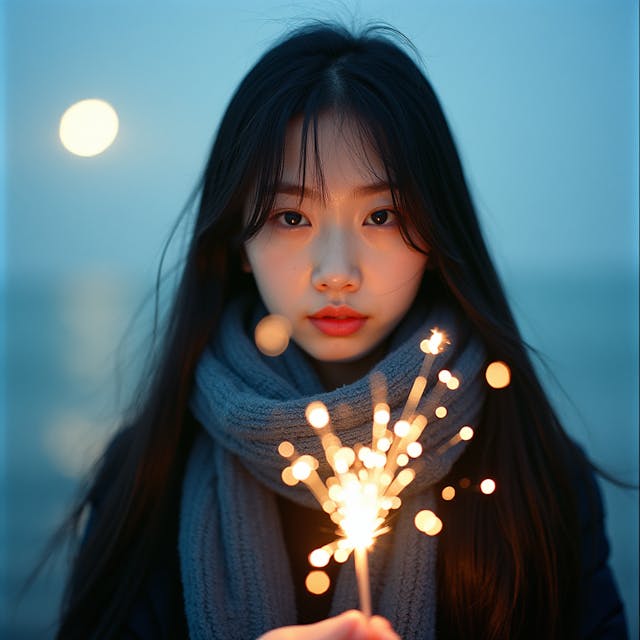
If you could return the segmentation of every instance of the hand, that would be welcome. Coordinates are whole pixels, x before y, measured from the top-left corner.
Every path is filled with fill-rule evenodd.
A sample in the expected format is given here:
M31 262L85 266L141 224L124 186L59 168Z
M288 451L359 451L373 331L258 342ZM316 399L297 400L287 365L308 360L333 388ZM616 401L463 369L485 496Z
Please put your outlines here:
M352 610L335 617L324 620L320 622L308 625L289 626L272 630L261 636L257 640L400 640L399 636L394 632L389 622L384 618L377 616L367 619L360 611Z

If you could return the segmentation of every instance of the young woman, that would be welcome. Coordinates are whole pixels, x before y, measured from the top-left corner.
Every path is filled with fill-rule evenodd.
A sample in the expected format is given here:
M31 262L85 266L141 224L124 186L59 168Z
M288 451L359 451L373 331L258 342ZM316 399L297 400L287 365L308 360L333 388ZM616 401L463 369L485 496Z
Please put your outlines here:
M538 381L483 240L453 139L434 91L390 29L372 29L355 36L338 26L313 24L290 35L265 54L243 80L226 110L202 179L197 219L161 347L133 414L109 448L71 523L89 506L92 516L74 561L58 638L258 638L394 638L391 625L402 638L623 638L626 634L622 606L609 570L601 504L588 461L564 433ZM302 452L319 453L319 442L303 418L308 402L322 399L342 440L350 446L370 440L372 373L384 378L393 417L397 418L424 356L416 346L434 325L446 330L450 343L438 364L458 372L463 387L447 399L448 416L430 423L423 433L421 468L387 534L379 539L371 556L372 608L383 617L367 620L355 612L337 615L358 605L352 564L329 567L333 587L323 596L312 596L304 590L308 552L336 535L329 520L305 488L283 485L278 444L287 438ZM253 343L256 323L269 312L289 320L292 343L281 356L263 356ZM474 484L490 475L499 487L491 496L460 489L453 501L441 500L441 488L467 478ZM425 536L413 527L413 515L424 505L433 507L446 525L438 537ZM511 383L495 390L484 383L485 367L494 359L509 363ZM441 447L465 423L475 427L476 437L442 452ZM430 380L425 402L436 393Z

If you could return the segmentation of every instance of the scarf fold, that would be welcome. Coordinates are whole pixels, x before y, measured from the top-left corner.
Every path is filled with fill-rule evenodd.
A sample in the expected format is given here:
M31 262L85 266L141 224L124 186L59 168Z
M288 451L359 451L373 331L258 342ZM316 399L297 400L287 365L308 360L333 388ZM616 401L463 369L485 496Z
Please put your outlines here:
M322 400L330 412L333 429L347 447L371 442L372 403L369 377L326 393L305 355L293 344L278 358L263 357L253 343L253 328L266 312L238 299L228 307L221 320L217 340L204 352L198 365L190 407L203 429L197 437L187 464L183 485L178 542L186 613L191 640L253 640L270 629L297 623L295 596L275 493L305 506L321 509L306 486L287 487L280 478L286 463L276 451L283 439L293 442L298 452L312 454L322 462L318 473L325 479L329 469L319 439L305 420L305 407L313 400ZM424 450L416 468L416 479L400 494L404 505L395 513L391 532L379 538L369 557L374 612L386 616L404 640L435 638L436 574L436 539L419 532L412 523L416 512L436 504L431 487L445 476L464 448L464 442L438 453L464 424L476 425L484 397L482 378L485 351L464 322L445 307L427 312L415 305L394 333L388 355L372 370L383 375L393 421L399 418L409 391L424 359L418 345L436 326L445 331L452 345L436 357L419 410L430 420L420 439ZM340 570L331 608L332 616L359 605L352 557ZM462 381L459 390L442 392L435 373L446 367ZM447 416L439 420L432 415L437 403L447 407Z

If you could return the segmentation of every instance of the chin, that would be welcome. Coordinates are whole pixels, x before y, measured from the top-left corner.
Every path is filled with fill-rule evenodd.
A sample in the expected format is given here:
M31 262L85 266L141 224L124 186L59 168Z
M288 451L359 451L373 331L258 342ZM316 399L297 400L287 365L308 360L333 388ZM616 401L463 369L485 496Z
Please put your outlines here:
M382 342L368 348L354 349L347 349L343 347L339 347L329 350L326 349L313 352L302 348L310 357L319 362L326 363L345 364L352 363L371 358L381 359L384 355L386 348L385 342Z

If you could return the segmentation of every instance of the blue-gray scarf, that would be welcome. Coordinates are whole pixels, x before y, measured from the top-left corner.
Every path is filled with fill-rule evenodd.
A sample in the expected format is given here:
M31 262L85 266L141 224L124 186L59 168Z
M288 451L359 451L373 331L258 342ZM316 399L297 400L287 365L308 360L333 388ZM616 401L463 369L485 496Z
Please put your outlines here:
M297 623L295 596L276 498L276 493L307 507L320 508L305 486L288 487L280 480L285 463L276 450L282 440L292 441L298 451L324 459L319 439L305 421L305 408L310 401L320 399L331 413L333 427L346 446L370 442L372 414L370 381L366 378L326 393L308 361L294 344L279 358L262 357L253 342L253 328L261 315L241 300L230 306L222 318L216 341L205 351L197 369L191 409L203 428L195 443L186 468L181 506L179 548L186 613L191 640L253 640L269 629ZM452 345L436 358L434 372L446 367L463 381L459 390L446 392L440 402L449 408L446 418L431 421L422 435L423 452L415 481L402 494L403 503L390 533L379 538L370 556L371 589L374 613L387 617L404 640L430 639L435 636L436 578L436 539L419 532L413 524L414 515L421 509L434 507L433 485L444 477L462 451L463 442L439 454L438 450L455 435L462 425L476 423L484 397L482 374L485 352L477 339L469 336L459 318L444 308L427 313L413 308L396 332L387 356L374 368L385 376L392 419L398 419L408 393L424 359L418 343L436 326L446 331ZM340 568L330 614L334 615L359 605L352 559ZM428 419L434 386L432 374L421 406Z

